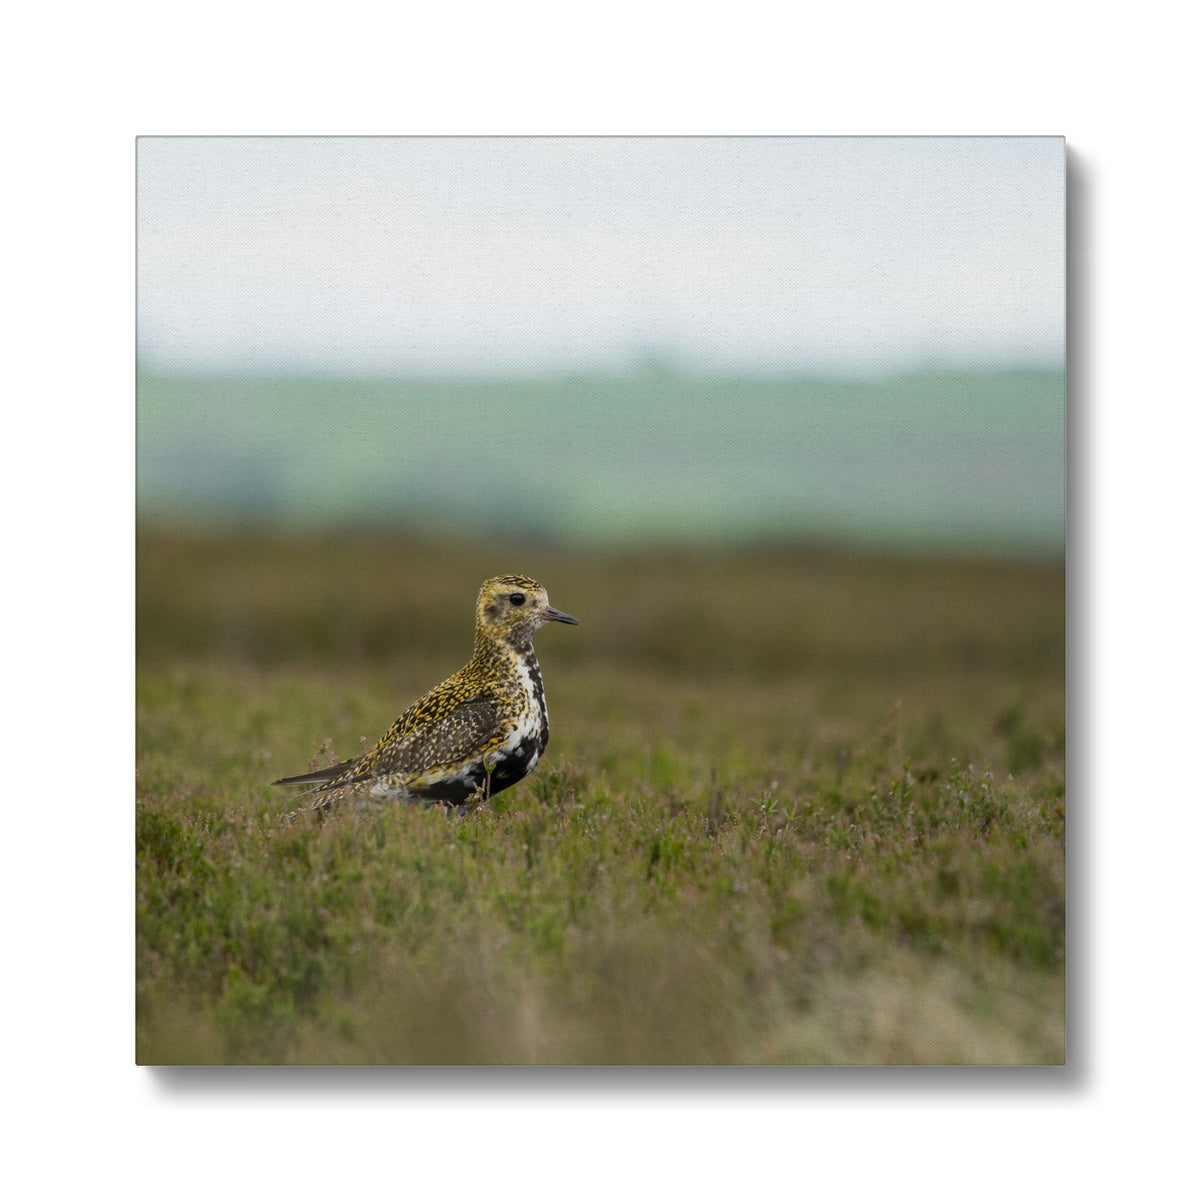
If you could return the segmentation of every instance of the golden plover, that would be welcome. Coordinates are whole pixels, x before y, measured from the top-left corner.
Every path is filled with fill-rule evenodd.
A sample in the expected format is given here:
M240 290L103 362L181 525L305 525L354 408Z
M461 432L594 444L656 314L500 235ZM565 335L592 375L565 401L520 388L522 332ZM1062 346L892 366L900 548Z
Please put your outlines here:
M311 808L319 812L344 799L387 800L463 805L474 796L488 797L518 782L535 767L548 742L548 718L541 672L532 645L533 634L548 621L578 624L576 619L550 607L544 586L525 576L507 575L486 580L477 600L474 654L465 666L405 710L375 747L363 755L312 772L274 781L279 784L313 784L306 794L316 796Z

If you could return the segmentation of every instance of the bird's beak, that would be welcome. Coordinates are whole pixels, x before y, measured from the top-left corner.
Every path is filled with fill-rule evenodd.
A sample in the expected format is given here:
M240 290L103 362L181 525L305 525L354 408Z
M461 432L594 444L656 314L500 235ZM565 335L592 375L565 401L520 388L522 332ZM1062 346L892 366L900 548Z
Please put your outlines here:
M540 615L545 622L559 622L574 625L579 625L578 620L572 616L568 615L548 606L542 610Z

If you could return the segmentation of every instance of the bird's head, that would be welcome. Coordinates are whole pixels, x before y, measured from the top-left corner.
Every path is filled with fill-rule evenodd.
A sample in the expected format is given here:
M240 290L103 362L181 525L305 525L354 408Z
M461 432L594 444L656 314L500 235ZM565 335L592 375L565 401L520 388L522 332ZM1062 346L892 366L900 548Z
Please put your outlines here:
M577 619L550 607L546 590L541 584L527 577L518 575L504 575L487 580L482 586L477 603L477 625L480 634L489 638L507 641L512 644L526 643L542 625L551 622L578 624Z

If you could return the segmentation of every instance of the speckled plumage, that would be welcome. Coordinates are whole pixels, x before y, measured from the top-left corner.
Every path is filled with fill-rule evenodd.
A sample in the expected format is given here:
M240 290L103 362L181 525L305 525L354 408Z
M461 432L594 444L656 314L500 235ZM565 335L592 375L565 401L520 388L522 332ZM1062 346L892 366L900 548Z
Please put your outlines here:
M486 580L477 600L474 655L464 667L405 710L375 747L363 755L319 770L275 781L281 784L312 783L313 810L322 811L343 800L374 801L398 800L459 805L477 796L494 794L519 781L536 765L548 742L548 719L540 670L531 641L536 630L549 621L577 624L577 620L550 607L545 587L525 576L508 575Z

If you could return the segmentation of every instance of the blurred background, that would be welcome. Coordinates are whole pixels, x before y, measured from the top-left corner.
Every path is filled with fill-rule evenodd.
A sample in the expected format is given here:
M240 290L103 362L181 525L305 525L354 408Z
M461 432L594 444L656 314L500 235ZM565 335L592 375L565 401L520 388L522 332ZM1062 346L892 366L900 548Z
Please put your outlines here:
M1063 1052L1065 711L1064 498L1064 148L1060 139L143 139L138 150L138 961L139 1061L1060 1062ZM506 570L532 574L581 625L548 629L537 640L552 716L551 746L535 777L453 826L441 814L388 810L313 826L280 824L295 798L269 781L368 749L407 704L464 661L479 581Z
M1061 560L1064 532L1064 142L1057 138L147 138L138 141L138 511L141 527L267 527L306 533L362 527L486 539L504 535L581 544L784 542Z

